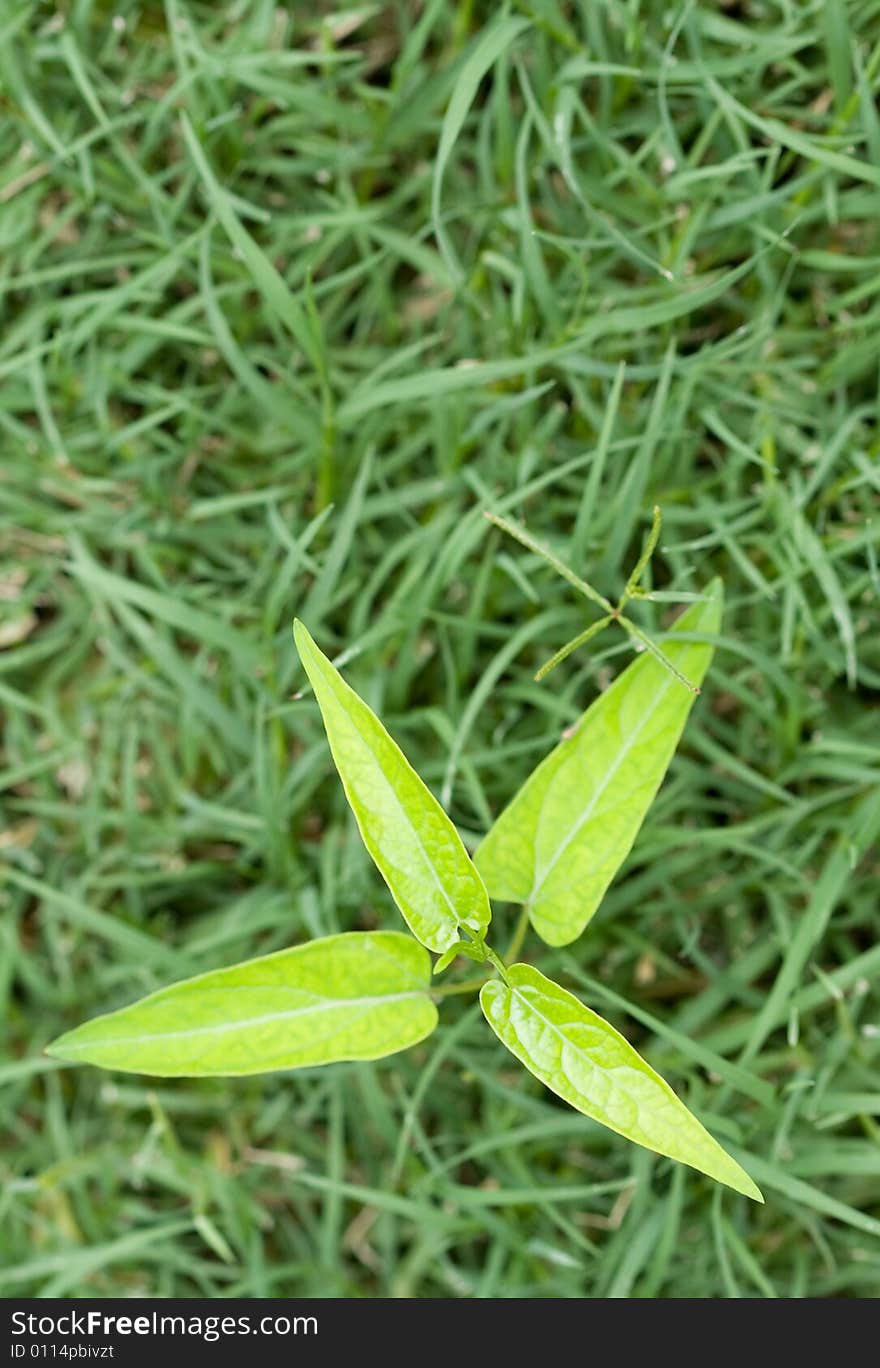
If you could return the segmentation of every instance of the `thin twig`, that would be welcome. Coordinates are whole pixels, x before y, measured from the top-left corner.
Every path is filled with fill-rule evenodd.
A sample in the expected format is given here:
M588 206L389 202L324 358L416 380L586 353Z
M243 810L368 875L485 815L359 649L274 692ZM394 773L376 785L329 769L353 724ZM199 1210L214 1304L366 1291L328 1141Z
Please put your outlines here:
M630 635L641 642L646 649L662 664L691 692L697 695L701 692L700 688L689 681L677 668L669 658L653 640L630 620L621 614L618 619L621 624Z
M541 681L562 661L577 648L585 643L614 620L612 615L608 614L594 623L590 627L567 643L539 668L534 677L536 681Z
M484 511L484 516L491 522L512 536L528 549L543 558L548 563L579 592L613 616L615 612L613 605L585 581L578 576L546 547L534 539L524 528L489 511Z

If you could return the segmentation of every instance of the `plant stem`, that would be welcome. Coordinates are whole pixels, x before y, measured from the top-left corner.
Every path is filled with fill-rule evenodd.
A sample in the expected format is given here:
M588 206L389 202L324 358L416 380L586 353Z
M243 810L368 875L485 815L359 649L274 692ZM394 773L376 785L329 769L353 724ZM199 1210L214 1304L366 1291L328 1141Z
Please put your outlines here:
M647 650L659 660L691 693L700 694L700 688L694 685L682 674L668 657L655 642L629 619L620 613L618 620L628 633L634 638L640 641Z
M577 648L585 643L612 622L612 615L606 615L567 643L539 668L534 677L539 682L545 678L551 670Z
M536 682L544 679L549 672L579 646L589 640L613 620L617 620L630 636L637 640L692 693L699 694L701 690L691 683L644 631L623 614L623 608L630 599L648 596L640 588L639 581L657 546L662 524L661 510L655 504L651 529L637 563L627 581L624 591L615 607L586 581L578 576L545 546L537 541L521 526L485 509L484 517L547 562L580 593L605 610L606 616L592 625L557 651L535 674Z
M662 517L660 507L655 505L653 509L653 516L652 527L639 559L628 580L623 594L618 604L618 611L622 610L639 585L642 576L656 548L660 535L662 523Z
M507 983L507 975L506 971L507 967L502 958L485 943L488 960L492 963L499 973L502 979Z
M433 999L439 1000L452 996L479 991L486 979L484 977L465 980L460 983L447 985L436 988L432 988L430 994Z
M486 510L483 515L491 522L512 536L524 546L547 561L553 568L577 590L607 613L615 616L615 610L612 604L594 589L590 584L579 577L552 552L542 544L536 541L523 527Z
M516 958L520 950L528 927L529 915L529 908L525 905L521 909L505 954L505 959L508 963Z
M486 978L466 980L460 983L432 990L432 996L436 999L480 990ZM524 936L528 920L528 909L523 908L517 923L508 953L508 957L518 952ZM486 962L491 963L505 981L507 981L505 961L492 948L485 940L479 943L485 954Z

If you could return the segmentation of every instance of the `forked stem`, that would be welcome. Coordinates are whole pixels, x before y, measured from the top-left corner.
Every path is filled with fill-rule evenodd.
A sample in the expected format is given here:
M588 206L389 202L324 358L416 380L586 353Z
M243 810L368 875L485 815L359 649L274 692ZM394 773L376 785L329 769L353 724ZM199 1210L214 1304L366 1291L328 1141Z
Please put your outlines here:
M522 526L489 511L484 511L485 518L549 564L584 597L605 610L605 616L569 641L538 669L534 677L539 682L571 653L616 620L632 638L641 643L682 685L696 695L700 692L673 663L662 649L635 623L623 613L623 609L631 599L646 596L640 581L658 544L662 525L661 509L655 505L653 511L652 526L638 560L615 607L591 585L576 574L548 548L534 538Z
M487 980L483 977L469 979L457 984L443 986L431 990L432 997L437 1000L450 996L479 991ZM508 960L517 954L522 943L528 923L528 908L523 908L507 953ZM481 947L485 955L485 964L491 964L497 971L503 980L507 982L507 966L503 958L496 953L486 941L481 941Z
M662 524L662 514L659 506L655 505L653 509L652 527L639 559L628 580L623 594L618 604L619 612L628 601L638 590L642 576L653 555L659 540Z
M537 541L522 527L489 511L484 511L484 516L491 522L506 532L528 549L545 560L580 593L598 606L602 607L608 614L614 615L615 611L614 606L589 584L578 576L546 547Z

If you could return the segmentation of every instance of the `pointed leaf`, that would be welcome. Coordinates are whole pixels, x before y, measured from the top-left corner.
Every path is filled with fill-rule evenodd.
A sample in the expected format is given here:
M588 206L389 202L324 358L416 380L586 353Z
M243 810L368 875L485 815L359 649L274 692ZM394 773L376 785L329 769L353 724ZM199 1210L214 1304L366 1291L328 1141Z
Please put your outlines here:
M656 657L646 654L635 660L583 715L574 731L543 760L499 817L473 857L492 898L528 904L533 927L550 946L567 945L583 931L631 847L670 762L695 697ZM696 603L678 620L675 631L715 635L721 622L722 584L717 579L709 586L707 601ZM714 651L710 645L674 641L674 635L663 644L664 653L695 686L701 683Z
M574 996L530 966L518 963L507 970L507 983L493 979L484 985L479 996L485 1017L500 1040L543 1084L579 1111L629 1139L656 1152L685 1163L756 1200L763 1201L760 1191L740 1166L722 1148L677 1097L669 1086L613 1027L578 1001Z
M53 1041L46 1052L57 1057L119 1070L164 1076L239 1075L317 1065L336 1061L374 1059L411 1046L429 1035L437 1023L437 1011L427 992L432 968L427 953L404 933L379 931L335 935L177 983L119 1011L96 1018Z
M458 939L459 928L465 927L482 939L491 917L486 890L452 822L374 714L315 644L304 625L298 620L293 628L297 647L320 707L334 760L367 848L413 934L434 952L442 953Z

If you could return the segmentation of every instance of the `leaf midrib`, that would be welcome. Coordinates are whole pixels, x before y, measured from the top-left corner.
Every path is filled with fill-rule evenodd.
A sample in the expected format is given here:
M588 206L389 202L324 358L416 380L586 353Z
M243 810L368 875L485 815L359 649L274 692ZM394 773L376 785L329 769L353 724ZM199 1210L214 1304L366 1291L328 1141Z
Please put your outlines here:
M620 768L628 757L633 747L670 687L671 676L663 680L654 701L630 735L617 760L607 771L600 785L595 791L588 806L559 847L550 862L542 868L540 876L533 881L533 886L528 898L530 905L534 905L535 900L558 862L571 843L594 814L597 804ZM542 802L536 825L536 836L544 805Z
M467 924L459 914L451 897L447 892L410 816L395 790L378 756L367 738L345 710L344 715L351 726L355 736L371 756L387 790L412 834L423 861L429 870L434 883L451 914L455 929ZM409 764L402 752L397 748L401 762L405 765ZM393 746L397 746L390 734L386 733ZM410 903L411 910L418 916L418 912ZM413 776L421 782L413 769ZM343 775L343 786L348 787ZM331 689L336 681L330 680Z
M511 994L519 998L531 1012L547 1025L554 1034L566 1045L584 1057L593 1069L608 1075L613 1073L615 1069L605 1069L599 1064L591 1060L584 1050L569 1039L555 1022L549 1018L515 985L507 985ZM633 1101L640 1113L641 1105L638 1098L633 1094L617 1079L612 1079L613 1086L623 1092L625 1096ZM602 1123L628 1138L627 1133L622 1131L610 1121L605 1120L601 1112L597 1108L589 1114L595 1119L601 1119ZM662 1085L664 1081L645 1064L645 1076L652 1081ZM584 1096L572 1082L572 1088L580 1098ZM674 1094L670 1091L671 1100L678 1101ZM563 1070L563 1077L568 1077ZM595 1106L587 1099L589 1105Z
M681 1101L661 1076L640 1059L644 1077L658 1086L677 1111L697 1130L693 1143L700 1159L682 1157L669 1148L662 1148L639 1121L638 1126L642 1139L637 1139L634 1131L625 1131L604 1115L589 1099L585 1099L594 1110L589 1111L578 1105L577 1109L627 1139L633 1139L655 1152L689 1165L718 1179L718 1175L701 1165L708 1165L723 1169L731 1164L733 1173L744 1172ZM610 1078L614 1071L590 1060L584 1051L565 1036L559 1027L529 1000L517 985L508 983L506 987L567 1046L586 1059L592 1068L607 1075L610 1083L632 1101L640 1116L643 1104L620 1080ZM561 1075L569 1082L578 1099L585 1097L563 1070ZM675 1122L667 1122L671 1127L675 1130ZM729 1179L720 1179L729 1184ZM612 1027L604 1023L611 1032Z
M278 1021L290 1021L302 1015L314 1015L336 1010L366 1008L378 1005L385 1005L411 999L430 1000L424 990L411 990L402 993L335 1000L284 1011L264 1014L258 1017L181 1030L143 1033L136 1036L120 1036L97 1040L91 1039L80 1044L72 1043L68 1050L89 1050L110 1046L127 1045L134 1046L149 1041L176 1041L208 1035L220 1036L233 1031L239 1032L255 1026Z

